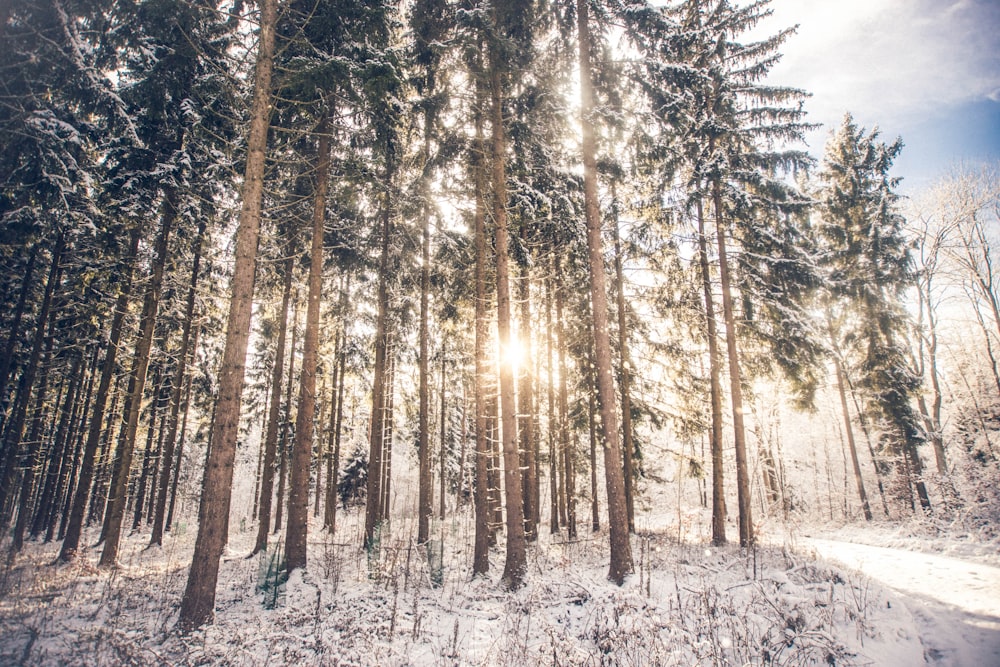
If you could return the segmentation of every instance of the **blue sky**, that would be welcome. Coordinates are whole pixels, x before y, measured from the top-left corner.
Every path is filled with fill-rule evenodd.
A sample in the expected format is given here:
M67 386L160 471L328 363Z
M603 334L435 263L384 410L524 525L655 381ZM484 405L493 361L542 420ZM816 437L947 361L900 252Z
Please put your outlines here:
M1000 0L772 0L773 17L769 18L756 37L798 24L800 29L784 44L782 61L772 70L771 82L803 88L813 94L806 104L810 121L824 124L821 129L808 135L809 150L819 158L828 135L848 111L866 128L878 125L886 141L901 135L905 146L893 172L904 179L903 192L912 192L930 184L957 162L1000 161Z

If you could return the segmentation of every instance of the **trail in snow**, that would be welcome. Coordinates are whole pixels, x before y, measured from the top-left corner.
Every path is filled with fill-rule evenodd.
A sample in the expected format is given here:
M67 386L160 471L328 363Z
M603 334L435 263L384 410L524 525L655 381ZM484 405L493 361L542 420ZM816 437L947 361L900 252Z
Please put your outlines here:
M857 570L902 594L904 603L918 621L927 662L936 665L962 667L1000 667L1000 568L929 554L829 540L811 539L807 541L819 556Z

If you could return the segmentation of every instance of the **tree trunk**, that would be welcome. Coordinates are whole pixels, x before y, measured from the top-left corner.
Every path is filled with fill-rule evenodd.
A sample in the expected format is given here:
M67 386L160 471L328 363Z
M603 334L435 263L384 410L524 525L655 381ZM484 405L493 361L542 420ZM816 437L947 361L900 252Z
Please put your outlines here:
M110 506L107 516L105 545L100 560L100 566L110 566L117 562L120 538L124 516L129 475L134 451L143 396L167 257L169 236L177 216L176 191L172 188L165 188L160 227L155 243L152 273L144 300L140 326L141 332L136 347L125 408L126 420L124 435L120 437L114 479L109 498Z
M537 529L539 518L537 490L537 463L535 455L536 444L533 375L531 365L533 357L532 345L530 296L531 292L530 264L525 264L519 281L520 323L519 341L523 354L519 368L518 389L518 403L521 467L524 472L522 483L522 494L524 501L525 533L527 542L537 541ZM527 226L525 222L521 227L522 244L528 244Z
M332 537L336 528L337 488L339 477L341 438L341 427L343 415L344 392L346 383L346 351L347 339L348 295L350 288L350 273L346 273L341 289L338 316L340 320L335 345L335 372L331 400L335 409L331 410L329 443L328 448L332 453L327 472L328 482L324 523Z
M0 359L0 406L6 401L7 387L15 351L20 334L20 325L26 306L27 297L34 284L32 280L38 249L37 243L31 248L23 277L19 296L9 328L9 332L3 355ZM0 414L6 411L0 409Z
M298 290L296 289L293 296L292 331L288 365L288 378L284 388L286 393L284 402L285 406L285 418L278 443L278 481L273 532L277 533L280 529L283 521L288 462L290 453L292 436L290 432L293 424L292 413L292 387L294 383L294 370L298 328Z
M141 524L147 486L152 462L154 468L156 453L153 448L158 426L162 432L162 421L159 417L161 412L161 402L164 391L161 365L158 363L153 373L153 391L148 407L149 414L146 431L146 440L142 458L142 467L140 477L136 486L134 497L132 531L138 530Z
M699 196L697 202L699 261L705 306L706 326L706 335L709 351L711 423L710 442L712 461L712 545L720 546L726 543L725 516L724 477L722 442L723 416L722 417L721 356L718 347L718 336L710 271L702 201Z
M613 182L613 207L615 214L612 222L614 245L615 290L617 305L617 313L619 340L619 354L621 369L620 392L621 396L622 424L623 470L629 533L635 533L633 484L635 475L633 458L634 446L632 429L630 388L631 382L631 365L628 348L628 331L626 320L621 242L618 226L616 189Z
M725 226L723 222L723 207L720 182L716 178L713 182L713 200L716 218L720 276L722 290L724 319L726 326L726 339L729 362L730 390L733 414L734 442L736 458L740 545L746 549L754 545L754 538L748 464L743 413L742 383L736 335L736 326L732 294L732 287L727 255Z
M866 521L871 521L873 517L864 484L858 456L854 434L849 413L842 367L839 357L835 353L834 358L835 371L847 439L856 483Z
M474 388L475 468L474 499L475 519L475 531L473 569L473 576L485 576L489 569L489 526L488 459L489 455L486 386L489 365L487 348L489 333L486 280L487 242L485 224L485 199L486 195L484 122L485 86L481 76L476 76L474 119L475 131L475 146L473 170L475 205L473 225L475 258L475 302L474 306L475 328L474 352L475 362ZM477 52L477 60L481 59Z
M40 361L36 352L40 341L36 338L29 365L38 368L39 377L37 387L34 412L26 443L19 437L15 444L19 449L26 449L23 455L23 474L17 509L17 516L11 540L10 553L15 554L21 551L31 509L31 498L35 485L35 477L43 459L44 449L42 438L43 411L47 395L54 337L54 330L56 309L51 307L54 287L61 280L61 268L60 264L63 244L63 236L61 233L53 254L53 263L40 314L39 331L44 332L44 354ZM28 382L23 382L21 388L24 392L23 404L29 403L34 377ZM17 434L23 437L23 417L19 416L12 425L19 426Z
M548 426L547 430L549 454L550 499L550 534L556 534L561 529L560 512L561 506L559 488L559 464L560 458L558 450L557 428L558 420L555 404L555 382L553 346L552 338L553 324L552 314L553 306L554 278L557 266L557 255L554 251L551 255L551 278L546 281L546 330L547 388L547 408Z
M588 399L588 423L590 450L591 501L592 527L592 532L598 532L600 529L600 522L598 492L597 469L597 431L595 415L596 407L593 392L589 392Z
M226 338L219 378L219 390L211 439L212 444L205 473L199 512L199 529L191 568L181 604L178 626L182 632L188 632L211 620L214 613L215 592L220 559L226 543L236 445L253 295L255 266L260 224L265 156L271 104L271 82L278 0L260 0L261 16L247 161L241 197L242 207L236 235L236 251Z
M266 549L271 523L271 514L274 490L275 459L277 458L278 432L280 424L281 400L288 315L288 309L290 300L294 260L290 255L284 262L284 279L277 334L271 380L268 413L263 444L263 455L257 536L254 548L250 555L254 555Z
M608 317L607 293L597 183L596 142L592 118L594 108L590 59L589 0L577 0L577 13L579 40L579 56L581 79L581 115L585 210L587 226L588 256L598 394L605 448L604 452L609 520L611 557L608 578L619 585L623 584L625 576L634 571L629 537L627 512L621 461L622 455L619 441Z
M49 542L54 539L63 540L65 536L76 488L78 483L78 474L82 466L83 448L88 425L86 417L90 412L92 404L93 393L100 355L100 348L95 345L91 364L88 374L86 393L84 400L79 405L74 417L73 433L72 438L75 443L73 456L66 463L61 474L60 485L62 490L57 496L61 498L61 516L58 531L54 531L54 521L49 527L46 534L45 542Z
M183 457L193 380L193 375L189 375L186 383L183 404L181 411L181 423L175 459L176 459L172 476L170 495L164 526L164 531L169 533L173 520L176 498L183 461ZM192 336L191 351L192 362L195 355L200 326L196 326ZM214 410L213 412L213 424L214 422Z
M59 556L60 561L69 562L75 557L78 549L95 470L95 465L111 383L115 373L117 355L130 296L134 264L140 238L140 227L131 230L128 254L126 258L123 278L116 304L100 379L95 397L77 484Z
M385 424L386 420L386 396L389 299L388 295L389 261L392 221L390 192L393 173L391 165L387 164L385 171L385 191L381 212L382 232L377 291L377 310L370 433L370 447L367 486L364 547L370 552L377 548L377 533L382 519L382 485Z
M330 165L330 138L328 128L329 110L315 130L319 137L309 274L308 280L307 310L303 346L303 354L290 483L289 508L286 537L286 559L288 571L306 567L307 559L306 549L308 530L308 495L311 457L313 449L320 320L320 306L322 295L323 245L327 195Z
M44 486L39 498L39 505L36 511L29 534L36 538L52 524L54 510L58 502L58 487L67 467L68 452L71 427L70 421L76 409L76 404L85 379L81 374L83 354L74 357L68 376L69 387L64 396L58 424L52 446L49 454Z
M565 318L563 305L564 291L561 271L557 260L555 276L555 326L559 373L558 400L558 424L560 449L563 459L564 483L565 522L568 540L574 540L578 537L577 528L575 476L576 477L575 448L571 446L569 428L568 387L568 379L569 369L566 358L567 347Z
M5 452L0 489L0 533L6 532L10 518L9 513L4 510L13 491L17 475L17 461L23 448L28 447L30 451L24 452L24 457L30 461L33 456L32 448L35 443L24 443L24 432L28 408L39 368L56 285L60 279L62 255L65 247L65 233L59 232L53 249L49 273L47 278L29 358L20 379L17 398L4 437ZM33 475L33 465L24 472L26 477ZM27 506L18 508L19 515L28 511ZM12 548L12 553L20 550Z
M161 457L161 469L150 545L162 545L166 507L178 430L179 413L192 333L197 286L199 277L200 265L207 224L206 219L202 218L199 222L197 234L195 239L190 282L185 307L180 348L172 385L167 435Z
M517 432L514 379L514 372L510 361L501 354L499 377L502 450L503 454L507 541L505 566L501 581L506 590L516 590L522 586L526 572L526 544L524 528L524 516ZM497 308L498 316L498 346L501 351L509 350L511 343L511 322L507 214L507 197L505 168L506 156L506 143L503 115L503 78L501 72L502 64L498 46L493 45L490 54L490 82L492 105L492 156L493 214L495 225Z

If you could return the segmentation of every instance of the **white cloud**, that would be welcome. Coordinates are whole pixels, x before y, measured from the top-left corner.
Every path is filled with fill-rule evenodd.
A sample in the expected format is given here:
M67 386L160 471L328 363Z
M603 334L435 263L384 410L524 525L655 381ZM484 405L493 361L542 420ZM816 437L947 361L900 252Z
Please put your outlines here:
M774 16L759 28L766 33L799 23L799 31L785 43L783 60L774 69L772 81L803 88L814 95L807 103L812 120L829 125L837 123L844 112L850 109L861 122L870 125L877 122L886 127L911 124L947 106L1000 95L1000 3L989 0L773 0Z

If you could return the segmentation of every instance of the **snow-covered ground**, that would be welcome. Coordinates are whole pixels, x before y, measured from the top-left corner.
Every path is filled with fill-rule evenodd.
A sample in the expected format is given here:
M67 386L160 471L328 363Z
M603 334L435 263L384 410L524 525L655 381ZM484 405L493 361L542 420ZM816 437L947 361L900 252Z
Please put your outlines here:
M898 592L902 602L917 618L926 657L933 664L983 666L1000 665L1000 569L983 563L966 561L944 556L876 546L814 538L805 541L820 556L861 572L878 582Z
M925 662L927 622L923 611L868 578L810 556L806 545L765 547L746 553L734 546L718 549L678 539L676 531L645 533L633 538L636 571L620 589L607 581L607 533L582 533L574 543L546 532L530 550L527 584L514 594L502 591L498 583L503 549L493 551L491 577L471 579L471 523L468 516L436 527L446 543L442 585L432 586L425 552L413 546L403 522L384 538L381 559L370 562L358 548L359 511L343 516L336 541L314 531L308 568L275 591L262 558L246 559L254 532L234 533L220 576L216 623L186 638L175 634L174 626L193 543L192 531L170 537L163 549L145 550L145 535L126 538L120 568L111 570L93 568L96 553L71 566L51 566L58 546L33 544L3 576L0 603L0 664L173 665L617 665L917 665ZM986 666L991 662L950 662Z

